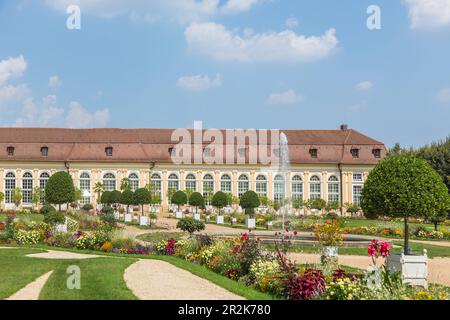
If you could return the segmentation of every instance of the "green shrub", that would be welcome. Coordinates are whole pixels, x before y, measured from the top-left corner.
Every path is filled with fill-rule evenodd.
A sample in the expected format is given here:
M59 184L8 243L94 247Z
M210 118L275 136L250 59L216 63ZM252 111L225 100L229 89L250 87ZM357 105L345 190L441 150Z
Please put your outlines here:
M45 188L45 203L56 204L60 205L66 203L72 203L75 199L75 190L72 178L69 173L64 171L60 171L52 175L47 182Z
M241 197L240 202L240 206L244 209L246 214L253 216L255 208L259 207L260 203L260 201L258 195L253 191L246 191Z
M219 214L221 214L221 209L227 205L229 200L228 195L221 191L219 191L215 193L212 199L211 204L219 210Z
M112 214L114 213L114 209L110 206L109 205L102 207L101 212L103 214Z
M103 213L99 215L100 220L112 226L115 226L116 222L115 218L113 213Z
M179 207L186 204L187 202L187 196L185 192L181 191L178 191L174 193L171 198L171 202Z
M113 203L112 200L112 193L109 191L104 191L101 196L100 202L102 203L100 204L104 204L108 205Z
M184 218L179 220L176 227L182 230L191 234L197 231L201 231L205 229L205 225L204 222L196 220L192 218Z
M339 218L339 215L337 213L333 212L328 212L325 217L327 219L329 219L334 220Z
M40 210L40 213L43 214L47 214L47 213L56 211L56 210L52 205L48 204L44 204Z
M53 226L59 224L64 224L65 222L65 217L63 213L55 211L51 211L46 214L44 218L44 222Z
M203 195L198 192L193 192L189 198L189 204L195 207L196 207L196 212L199 206L201 208L205 207L205 201Z
M82 208L84 211L89 211L93 209L93 205L91 204L84 204Z

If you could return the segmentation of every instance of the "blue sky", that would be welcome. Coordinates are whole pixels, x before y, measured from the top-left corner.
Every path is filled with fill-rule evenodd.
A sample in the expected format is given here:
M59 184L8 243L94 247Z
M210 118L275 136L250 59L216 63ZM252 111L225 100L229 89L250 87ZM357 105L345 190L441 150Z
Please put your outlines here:
M396 143L418 146L450 135L450 0L316 0L312 1L262 0L149 0L80 0L0 1L0 126L119 127L167 127L174 128L192 126L194 120L201 120L206 128L333 129L344 123L391 146ZM81 10L81 30L69 30L66 26L68 4L78 4ZM381 30L369 30L366 25L368 5L378 5L381 10Z

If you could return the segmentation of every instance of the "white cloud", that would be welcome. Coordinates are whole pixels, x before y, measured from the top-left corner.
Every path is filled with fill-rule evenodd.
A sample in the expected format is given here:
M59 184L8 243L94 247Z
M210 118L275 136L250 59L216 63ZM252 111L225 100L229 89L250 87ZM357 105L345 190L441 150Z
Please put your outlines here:
M50 76L49 79L48 83L49 87L54 88L56 88L60 86L61 84L61 82L58 76L56 75L52 75L54 76Z
M292 17L291 17L287 19L286 18L285 25L288 29L293 29L297 28L299 24L297 19Z
M57 97L54 95L48 95L47 97L43 98L41 102L35 103L32 98L25 99L22 110L22 116L16 119L15 123L12 125L15 127L54 127L77 128L104 127L107 123L109 119L109 110L106 109L90 112L79 103L75 101L69 103L68 110L57 105Z
M150 22L159 21L174 21L184 23L188 23L194 21L204 21L221 14L234 14L249 10L261 0L229 0L227 1L215 0L115 0L45 0L46 4L63 13L69 5L75 4L80 6L82 12L104 18L108 18L125 15L136 21L141 20Z
M294 105L299 103L304 100L302 95L295 92L294 90L290 89L285 92L279 93L274 93L270 95L267 101L269 104L274 105Z
M4 85L7 82L12 79L21 77L27 68L27 63L22 55L15 58L10 58L0 61L0 86Z
M441 90L435 95L435 97L436 101L441 102L445 102L443 103L450 102L450 88L445 88Z
M186 90L191 91L204 91L213 88L220 87L222 84L222 76L218 73L215 78L211 79L206 75L200 75L186 76L180 77L177 81L177 86Z
M12 85L8 85L1 87L0 88L0 107L2 106L6 106L7 103L9 103L17 101L22 101L27 97L29 92L28 88L25 84L21 84L16 86Z
M373 84L371 81L363 81L359 83L356 86L355 85L356 89L365 91L368 90L372 89L374 85Z
M309 62L322 59L332 54L336 48L338 41L335 35L335 29L328 30L324 35L319 37L315 36L307 37L302 35L298 35L294 32L290 30L279 32L240 35L235 31L228 30L222 25L214 23L192 23L185 31L185 37L189 48L192 52L204 55L216 60L247 62L267 62L271 61L284 62Z
M403 2L408 8L408 13L410 20L410 25L411 29L429 29L447 26L450 26L450 0L403 0Z

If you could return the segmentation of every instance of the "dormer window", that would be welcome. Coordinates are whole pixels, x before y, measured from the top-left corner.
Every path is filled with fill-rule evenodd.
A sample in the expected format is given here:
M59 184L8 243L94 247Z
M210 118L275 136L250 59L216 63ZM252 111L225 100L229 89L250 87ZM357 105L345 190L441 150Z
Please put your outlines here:
M49 156L48 155L48 147L44 146L45 147L41 147L41 155L45 157Z
M14 156L14 151L16 149L12 146L8 146L7 148L7 152L8 156Z
M176 151L176 148L172 147L170 147L169 146L168 151L170 155L175 155Z
M318 150L315 148L311 148L309 151L311 157L313 158L317 158L318 156Z
M111 147L106 147L105 150L106 156L107 156L111 157L113 154L113 148Z
M353 148L352 147L351 151L350 151L353 158L359 158L359 149Z
M377 149L373 149L372 152L375 158L381 158L381 149L375 148Z

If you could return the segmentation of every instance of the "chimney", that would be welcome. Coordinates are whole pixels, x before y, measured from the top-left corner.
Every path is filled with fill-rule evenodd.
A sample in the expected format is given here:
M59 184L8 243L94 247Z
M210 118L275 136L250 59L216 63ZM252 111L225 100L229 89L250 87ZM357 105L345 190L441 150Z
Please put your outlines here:
M348 129L348 125L346 124L341 124L340 126L340 130L343 131L347 131Z

